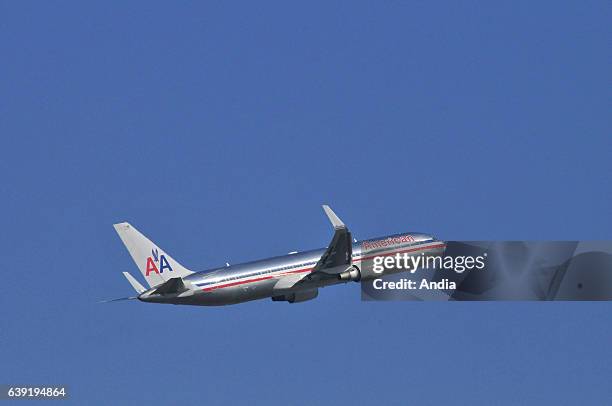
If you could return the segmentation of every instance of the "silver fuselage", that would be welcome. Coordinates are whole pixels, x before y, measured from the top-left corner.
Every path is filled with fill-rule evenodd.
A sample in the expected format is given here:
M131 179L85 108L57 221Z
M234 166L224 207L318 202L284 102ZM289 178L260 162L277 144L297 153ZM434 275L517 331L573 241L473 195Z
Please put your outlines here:
M173 296L151 294L154 289L150 289L139 296L140 300L148 302L211 306L232 304L265 298L276 297L302 291L311 291L317 288L347 282L338 279L336 275L325 277L312 273L315 266L325 251L325 248L296 253L194 273L184 278L185 284L189 287L189 291ZM374 258L380 256L388 256L406 253L410 255L438 255L444 251L445 243L426 234L418 233L404 233L356 242L352 246L352 266L358 269L362 280L366 280L382 276L372 271ZM296 274L305 274L304 278L290 289L276 289L277 282L284 277ZM384 273L391 273L395 270L389 269Z

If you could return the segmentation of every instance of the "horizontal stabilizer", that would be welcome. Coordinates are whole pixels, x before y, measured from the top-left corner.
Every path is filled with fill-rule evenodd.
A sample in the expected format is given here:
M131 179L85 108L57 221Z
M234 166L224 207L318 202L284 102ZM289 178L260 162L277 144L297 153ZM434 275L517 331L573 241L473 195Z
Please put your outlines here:
M134 289L138 294L142 293L146 290L145 289L132 275L127 272L123 272L123 274Z

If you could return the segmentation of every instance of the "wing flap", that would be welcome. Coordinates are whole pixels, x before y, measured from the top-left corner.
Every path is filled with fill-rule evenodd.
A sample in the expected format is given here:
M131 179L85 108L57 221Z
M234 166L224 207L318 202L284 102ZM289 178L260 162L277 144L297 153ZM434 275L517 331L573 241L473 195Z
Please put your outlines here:
M304 277L308 275L303 273L301 274L294 274L285 276L278 280L279 281L275 284L273 289L276 290L288 289L292 287L304 278Z

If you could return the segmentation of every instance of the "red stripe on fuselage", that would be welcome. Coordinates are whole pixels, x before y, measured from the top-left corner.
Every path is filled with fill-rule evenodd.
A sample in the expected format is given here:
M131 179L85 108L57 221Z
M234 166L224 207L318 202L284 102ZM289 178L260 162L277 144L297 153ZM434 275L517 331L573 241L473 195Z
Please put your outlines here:
M282 274L270 276L266 276L258 278L240 281L233 282L225 284L207 288L201 289L206 292L207 292L222 288L228 287L265 280L271 279L275 277L298 273L309 272L315 268L305 268L300 270L289 271ZM408 249L389 252L391 253L373 255L368 257L356 258L351 261L358 262L370 259L377 257L383 257L391 255L409 252L412 252L425 249L438 248L445 247L445 244L437 244L437 245L421 247L415 247Z
M291 271L278 275L268 276L252 279L240 281L233 282L208 288L201 289L204 291L210 291L222 288L234 286L242 284L261 281L271 279L278 276L283 276L283 275L299 273L312 271L313 268L307 268L303 269Z

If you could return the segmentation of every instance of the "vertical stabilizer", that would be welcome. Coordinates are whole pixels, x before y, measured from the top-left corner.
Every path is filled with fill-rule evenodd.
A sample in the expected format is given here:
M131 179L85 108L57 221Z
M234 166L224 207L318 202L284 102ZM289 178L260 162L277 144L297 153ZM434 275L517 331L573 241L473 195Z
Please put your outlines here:
M172 278L180 277L184 277L193 273L175 260L168 254L142 234L129 223L125 222L113 225L116 231L150 287L153 287L161 284Z

